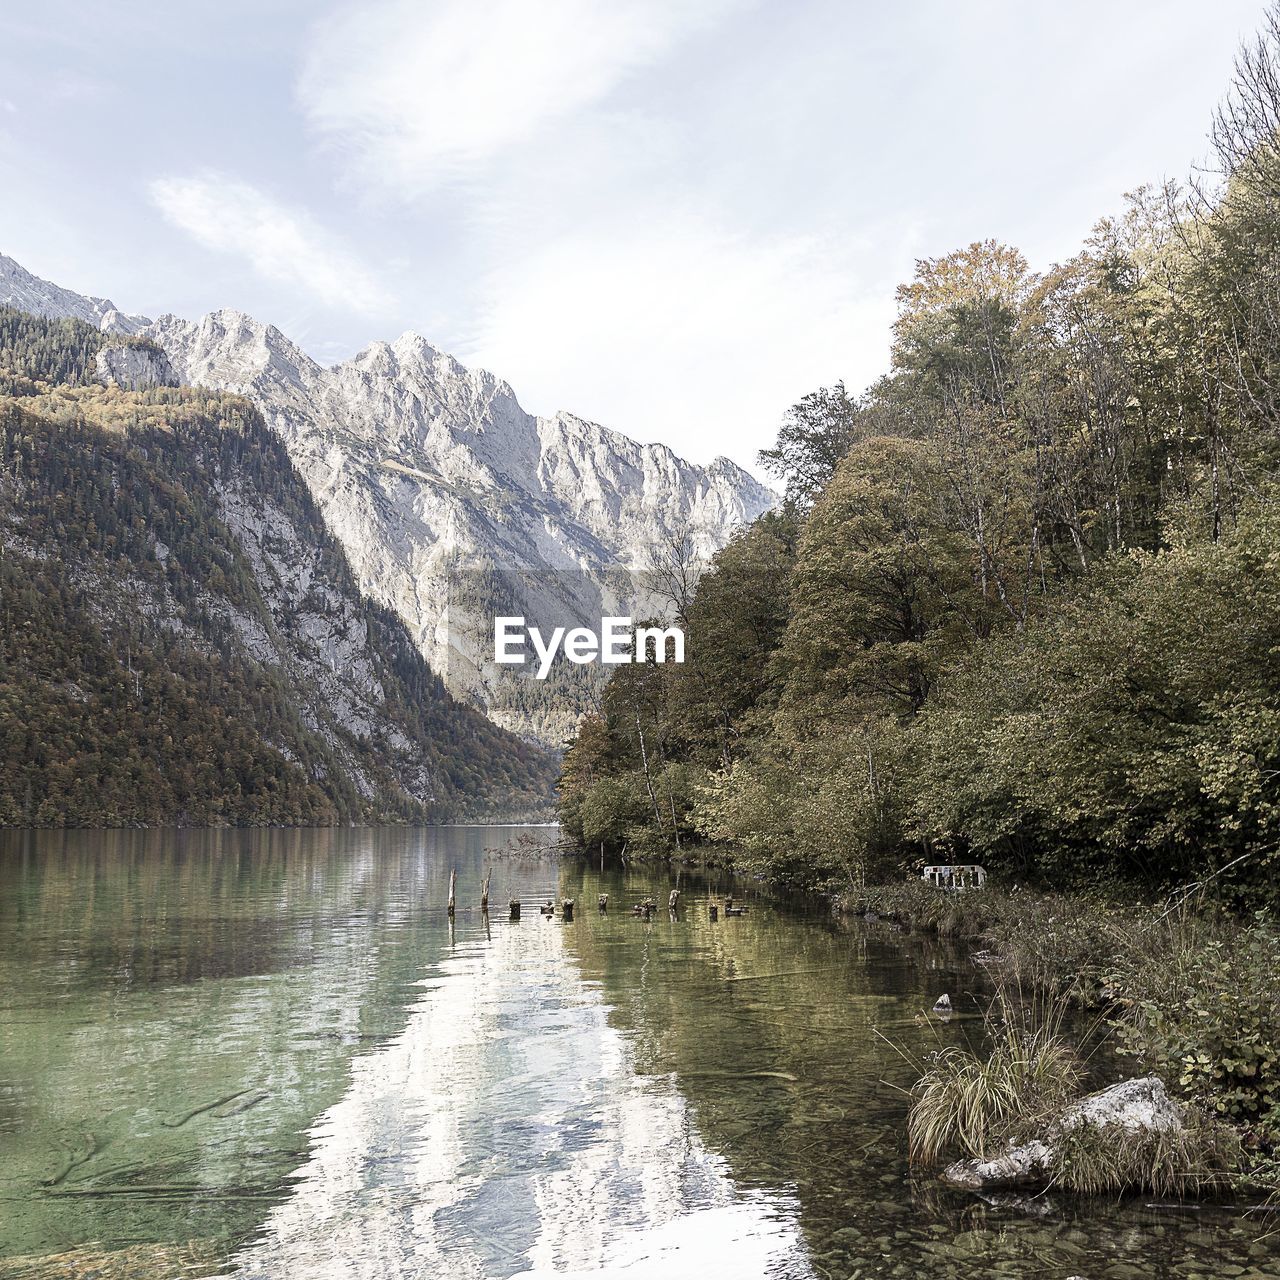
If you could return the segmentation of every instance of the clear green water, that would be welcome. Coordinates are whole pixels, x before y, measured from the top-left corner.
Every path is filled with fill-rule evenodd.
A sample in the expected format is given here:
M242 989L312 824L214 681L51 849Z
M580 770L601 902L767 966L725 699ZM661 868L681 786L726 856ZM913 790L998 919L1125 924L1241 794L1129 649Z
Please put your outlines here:
M903 1092L913 1072L893 1046L918 1055L939 1043L919 1015L943 989L958 997L976 980L964 954L871 925L840 933L822 916L753 899L746 918L709 922L707 900L727 887L663 870L606 871L526 854L494 855L516 829L10 834L0 837L0 1276L376 1278L658 1274L667 1277L1280 1276L1280 1241L1257 1240L1269 1221L1209 1209L1150 1209L1142 1200L1084 1205L1053 1197L993 1202L948 1192L905 1168ZM676 918L636 919L627 908L646 894L664 900L678 878L685 895ZM537 902L575 896L577 920L542 919ZM487 922L476 907L484 867L492 868L494 910ZM444 909L450 867L457 867L459 912L451 928ZM975 1027L959 1016L940 1035L959 1039ZM523 900L523 920L507 921L509 896Z

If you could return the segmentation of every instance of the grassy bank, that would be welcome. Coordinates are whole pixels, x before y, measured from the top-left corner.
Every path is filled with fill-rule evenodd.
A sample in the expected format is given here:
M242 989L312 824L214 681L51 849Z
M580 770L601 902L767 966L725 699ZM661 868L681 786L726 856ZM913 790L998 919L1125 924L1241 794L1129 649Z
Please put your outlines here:
M1185 893L1157 902L1117 902L1100 895L1063 895L994 888L954 894L917 881L875 887L841 904L844 911L868 913L918 929L973 941L976 961L996 982L981 1049L942 1051L924 1064L913 1102L913 1150L922 1164L961 1154L986 1158L1030 1134L1081 1091L1084 1054L1104 1046L1132 1066L1125 1074L1159 1076L1185 1110L1186 1135L1176 1143L1135 1143L1119 1133L1094 1132L1069 1145L1054 1176L1061 1185L1091 1192L1143 1185L1163 1194L1246 1188L1280 1194L1280 930L1265 912L1243 919L1223 911L1202 893ZM1087 1009L1088 1049L1066 1030Z

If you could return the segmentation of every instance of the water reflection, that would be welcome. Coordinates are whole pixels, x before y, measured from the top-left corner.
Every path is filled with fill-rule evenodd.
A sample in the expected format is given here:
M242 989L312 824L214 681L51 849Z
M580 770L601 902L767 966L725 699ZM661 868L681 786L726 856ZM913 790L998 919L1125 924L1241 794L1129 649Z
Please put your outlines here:
M687 1277L1212 1276L1280 1277L1274 1241L1235 1214L1146 1210L1141 1200L1102 1204L962 1196L906 1169L903 1136L909 1058L975 1031L963 995L981 977L961 950L867 926L842 934L826 919L754 899L747 917L710 922L707 903L729 886L652 868L620 871L489 853L515 832L464 830L48 834L0 838L0 1277L470 1277L661 1274ZM640 920L627 908L680 882L679 913ZM545 920L532 908L552 896L578 899L576 921ZM944 989L957 1001L958 1016L943 1028L921 1015ZM458 915L451 923L444 911L450 868L458 868ZM477 910L484 869L493 869L491 921ZM505 919L509 895L527 904L521 923Z
M793 1195L807 1263L819 1277L1126 1277L1247 1276L1257 1280L1280 1277L1280 1237L1263 1238L1270 1222L1204 1206L1178 1213L1149 1208L1141 1198L1092 1202L1050 1195L977 1197L947 1190L929 1173L914 1177L905 1160L906 1094L923 1054L982 1031L973 989L983 978L960 947L859 922L843 932L819 909L805 915L758 900L744 919L709 921L706 889L695 881L677 920L663 914L647 924L627 919L628 928L591 920L567 935L585 981L601 985L612 1021L634 1048L634 1070L677 1082L696 1128L736 1186ZM626 902L654 890L646 873L600 875L590 867L572 866L563 872L563 890L592 902L599 891ZM945 1025L924 1015L942 991L950 992L959 1013Z
M327 1277L493 1277L575 1273L601 1275L644 1262L661 1263L665 1275L729 1274L742 1277L809 1273L807 1269L778 1270L801 1251L791 1197L741 1194L727 1175L724 1161L706 1150L675 1081L636 1076L630 1047L610 1022L598 988L584 983L566 956L566 939L575 927L536 918L494 925L491 939L471 936L425 978L405 1031L392 1043L354 1064L347 1094L312 1128L312 1152L289 1199L270 1215L265 1239L243 1253L235 1275L266 1278L314 1271Z
M347 831L29 833L0 841L0 1198L0 1257L48 1255L92 1240L105 1246L211 1241L214 1254L251 1233L287 1189L282 1179L306 1154L306 1129L345 1091L351 1059L401 1032L424 966L440 960L449 944L444 907L449 866L457 864L468 886L477 884L487 845L504 842L501 830L398 831ZM545 890L555 869L544 864L518 870Z

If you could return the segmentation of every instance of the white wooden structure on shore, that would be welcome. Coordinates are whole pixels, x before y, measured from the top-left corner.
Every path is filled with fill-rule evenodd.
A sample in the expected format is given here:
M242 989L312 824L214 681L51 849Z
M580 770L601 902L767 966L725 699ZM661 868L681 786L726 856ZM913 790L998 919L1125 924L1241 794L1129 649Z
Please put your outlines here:
M953 890L981 889L984 885L986 877L985 869L978 865L936 865L924 867L922 878L938 887Z

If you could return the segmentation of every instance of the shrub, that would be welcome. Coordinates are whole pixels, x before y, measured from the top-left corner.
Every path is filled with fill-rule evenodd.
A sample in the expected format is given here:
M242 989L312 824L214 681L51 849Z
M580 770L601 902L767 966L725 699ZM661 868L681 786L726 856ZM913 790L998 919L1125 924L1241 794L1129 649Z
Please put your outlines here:
M1172 948L1165 954L1142 952L1123 961L1114 980L1124 999L1124 1013L1116 1021L1122 1049L1162 1075L1172 1088L1226 1120L1256 1128L1270 1144L1280 1139L1280 962L1280 938L1267 924L1260 922L1247 926L1220 925L1217 936L1205 936L1203 925L1188 937L1190 926L1174 928Z
M642 775L629 773L603 777L586 787L578 800L576 818L581 839L588 847L603 843L616 847L627 843L637 832L642 831L651 815Z

